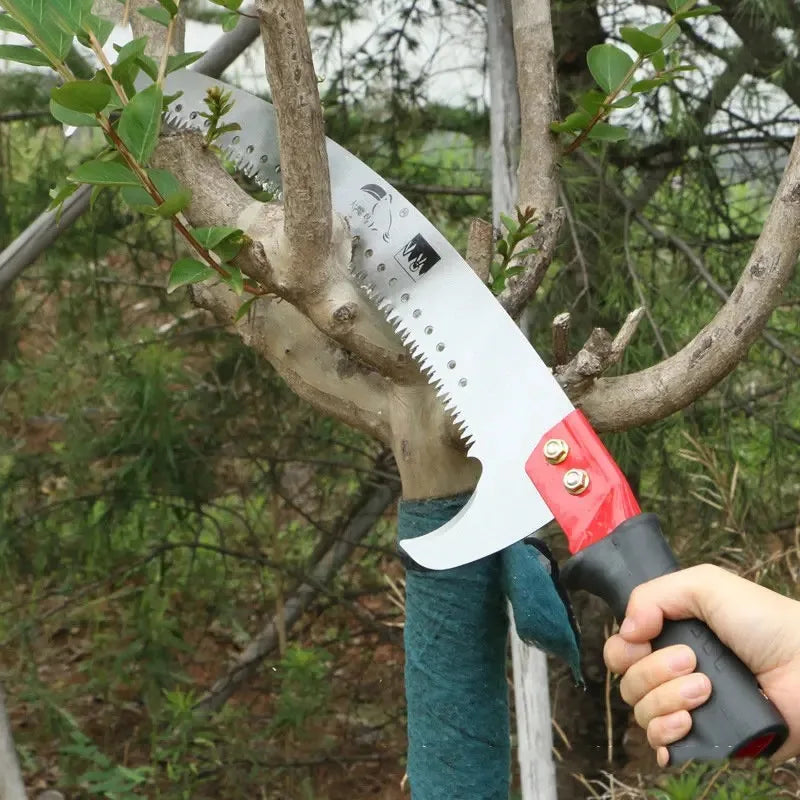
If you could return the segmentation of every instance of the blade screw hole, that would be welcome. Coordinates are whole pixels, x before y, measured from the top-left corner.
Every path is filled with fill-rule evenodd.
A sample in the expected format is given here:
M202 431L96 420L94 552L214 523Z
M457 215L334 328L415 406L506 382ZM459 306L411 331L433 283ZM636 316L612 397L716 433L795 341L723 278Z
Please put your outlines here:
M407 293L405 293L401 295L401 301L404 302L408 302L409 298L410 300L410 295Z
M240 140L240 135L239 137L238 135L233 137L232 142L234 144L238 144Z
M433 327L431 326L427 326L425 329L425 333L428 335L432 334L433 332Z
M468 384L466 383L468 383L466 378L461 378L459 381L459 386L464 387Z
M421 309L415 309L413 313L413 317L415 318L419 318L420 317L422 313Z
M373 250L371 249L367 249L365 252L365 257L369 258L372 257L373 253Z
M447 365L449 369L455 369L456 365L456 363L454 360L450 360Z
M174 107L177 112L181 112L183 110L183 106L182 104L178 104Z
M261 163L266 163L268 160L268 156L266 155L262 155L260 161L261 159Z
M381 272L385 271L386 267L385 264L381 263L377 265L377 271Z
M255 148L254 147L253 145L249 145L246 149L246 151L248 154L252 154L253 153Z
M190 119L194 120L195 119L198 117L198 112L194 111L190 113Z
M437 344L436 349L438 352L442 352L445 348L445 344L441 342Z

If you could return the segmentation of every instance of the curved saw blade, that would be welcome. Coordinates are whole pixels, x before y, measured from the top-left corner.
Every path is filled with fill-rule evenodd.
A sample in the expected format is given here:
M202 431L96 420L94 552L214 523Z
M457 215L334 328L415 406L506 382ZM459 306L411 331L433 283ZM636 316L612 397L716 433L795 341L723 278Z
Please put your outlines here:
M392 186L361 161L331 140L327 142L334 210L347 218L356 239L351 269L364 290L387 317L438 392L470 447L467 454L480 460L484 470L472 499L454 519L433 533L401 543L404 549L421 565L435 569L454 567L488 555L525 537L551 520L553 516L525 472L525 461L541 436L574 409L552 374L485 285L443 235ZM234 105L224 122L237 122L242 130L224 135L218 143L240 169L264 186L280 187L280 168L277 121L273 107L264 100L222 82L186 69L168 75L164 93L182 92L165 116L173 124L203 131L206 92L215 85L231 92Z

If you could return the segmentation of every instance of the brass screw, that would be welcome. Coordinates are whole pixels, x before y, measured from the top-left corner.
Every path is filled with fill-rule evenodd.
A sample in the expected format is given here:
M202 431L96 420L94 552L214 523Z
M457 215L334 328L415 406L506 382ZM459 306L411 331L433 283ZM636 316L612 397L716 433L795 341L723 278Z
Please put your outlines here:
M589 486L590 480L589 475L584 469L571 469L564 474L563 483L567 491L573 495L579 495L586 491Z
M543 450L544 455L547 462L554 465L562 463L567 457L569 452L569 448L566 442L562 439L550 439L545 444Z

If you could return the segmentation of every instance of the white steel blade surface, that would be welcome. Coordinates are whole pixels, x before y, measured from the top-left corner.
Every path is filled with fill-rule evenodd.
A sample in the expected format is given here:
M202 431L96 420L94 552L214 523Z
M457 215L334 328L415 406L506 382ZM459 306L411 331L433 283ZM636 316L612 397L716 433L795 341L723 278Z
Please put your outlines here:
M402 546L418 564L435 570L455 567L492 554L534 532L553 518L523 467L542 435L574 409L549 369L485 285L442 234L383 178L334 142L327 140L334 211L347 217L356 240L351 268L366 292L384 312L439 393L469 445L468 456L480 459L483 471L476 491L460 513L433 533L402 542ZM164 93L184 91L165 115L174 124L204 130L204 121L197 112L206 110L203 100L209 87L220 86L233 92L234 108L224 121L240 123L242 131L225 135L219 143L243 171L265 186L280 187L280 172L277 123L273 107L264 100L187 69L169 74Z

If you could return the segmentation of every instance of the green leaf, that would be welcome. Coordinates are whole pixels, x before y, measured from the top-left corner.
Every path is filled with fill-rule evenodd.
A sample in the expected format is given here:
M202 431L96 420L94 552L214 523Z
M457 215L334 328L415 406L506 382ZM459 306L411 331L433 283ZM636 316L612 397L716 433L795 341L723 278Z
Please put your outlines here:
M637 53L642 56L647 56L661 49L663 44L660 39L634 27L623 27L620 32L623 40L636 50Z
M505 274L506 278L513 277L522 273L526 270L524 266L516 266L514 267L510 267L506 269Z
M578 105L585 110L593 117L601 108L604 104L606 95L596 90L590 90L581 95L578 101Z
M85 19L91 14L92 0L47 0L49 18L65 33L74 35L83 30Z
M68 180L79 183L84 183L98 185L121 186L140 186L139 181L136 175L126 166L117 162L111 162L95 160L82 164L69 176Z
M164 197L164 202L156 208L156 214L163 218L168 218L173 216L186 208L190 203L192 199L192 192L187 188L183 188L171 194Z
M150 194L140 185L121 188L122 199L132 208L136 211L151 216L159 214L163 206L157 206ZM184 188L173 174L167 170L157 169L148 169L147 174L161 196L166 200L174 195L190 192Z
M506 240L501 238L497 242L496 247L496 251L500 256L506 257L509 251L508 244Z
M204 247L212 250L226 240L236 235L241 235L241 231L237 228L226 226L215 226L211 227L192 228L190 231L195 239Z
M114 79L124 84L130 85L134 82L141 67L137 60L143 56L149 38L145 36L133 40L122 47L118 49L117 59L112 68L112 75Z
M646 26L643 30L646 34L659 38L662 42L664 48L669 47L677 41L681 34L680 28L677 25L668 23L657 23Z
M0 44L0 60L8 60L32 66L44 66L48 67L52 66L50 61L44 54L34 47L18 45L10 45Z
M159 86L152 85L134 96L122 112L118 127L118 134L138 163L145 164L149 159L155 148L161 128L162 103L163 95Z
M117 48L118 52L114 68L119 66L130 60L133 60L143 54L148 42L148 36L143 36L132 40L121 47Z
M610 93L622 87L623 82L627 74L632 67L634 62L630 56L618 47L608 44L594 45L587 53L587 63L591 73L601 88Z
M671 11L676 12L680 10L682 6L686 6L690 4L685 0L668 0L668 5Z
M242 3L242 0L210 0L215 4L223 7L230 11L235 11L239 9Z
M673 81L677 76L666 75L657 78L645 79L635 82L630 88L631 93L639 93L652 90L652 89L657 88Z
M711 5L695 9L675 15L675 20L682 20L690 18L716 14L722 11L721 7L715 5Z
M503 224L509 232L514 233L519 229L519 224L509 216L504 213L500 213L500 219Z
M191 52L173 55L168 56L166 72L168 74L180 69L187 67L204 55L203 51L195 51Z
M51 210L61 206L66 199L67 199L79 189L79 184L68 184L57 190L54 189L50 191L51 202L47 209Z
M236 28L240 19L240 15L236 13L231 13L223 15L221 24L223 32L230 32Z
M168 280L167 291L168 295L183 286L204 281L217 275L217 272L207 265L194 258L184 258L175 262L172 266Z
M569 114L564 121L552 124L551 129L557 132L570 132L579 131L585 128L591 121L594 115L586 111L580 110Z
M244 290L244 276L239 268L231 264L226 264L223 265L229 275L228 279L223 278L223 282L225 283L240 297Z
M638 103L638 97L629 94L623 97L618 99L607 107L612 109L622 109L632 107Z
M137 57L136 61L137 65L146 73L151 80L156 81L158 78L159 67L156 61L152 57L145 55Z
M650 58L654 68L659 72L663 71L666 67L666 57L663 51L658 51L660 52L653 53Z
M171 16L169 12L162 7L147 7L138 10L140 14L166 27L168 26L171 20Z
M237 311L232 322L237 323L244 317L248 314L254 303L258 299L255 295L242 304Z
M606 123L598 123L589 131L588 138L591 140L613 142L621 141L628 138L629 133L627 129L621 126L613 125Z
M17 34L26 35L25 28L16 21L10 14L5 13L0 15L0 30L6 31Z
M50 113L55 119L65 125L77 127L97 127L99 124L97 117L92 114L80 113L62 106L51 98L50 103Z
M59 87L55 88L51 91L51 99L61 106L72 111L88 114L98 113L106 107L111 98L111 88L107 84L96 81L82 80L68 82Z
M102 46L105 46L115 27L114 23L102 17L92 14L89 17L84 26L93 33Z
M178 8L174 0L159 0L159 4L166 10L171 17L177 16L178 12Z
M53 62L62 62L69 53L72 45L73 36L65 32L60 28L51 11L50 3L43 0L3 0L3 6L23 27L28 38Z
M150 195L140 184L136 186L121 186L120 195L123 201L133 210L139 213L151 216L157 215L157 207L154 200Z

